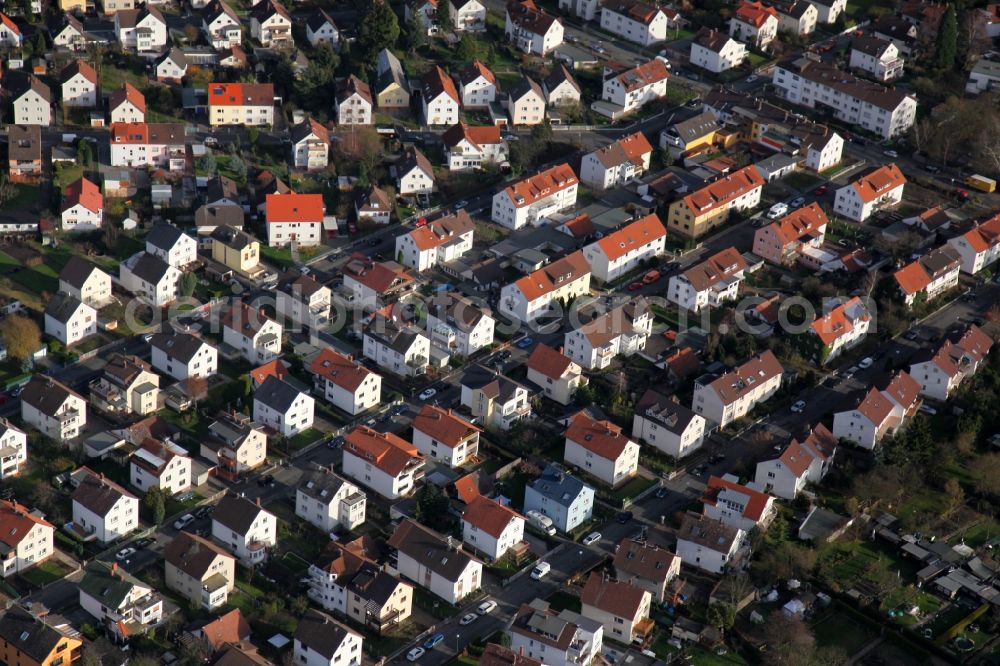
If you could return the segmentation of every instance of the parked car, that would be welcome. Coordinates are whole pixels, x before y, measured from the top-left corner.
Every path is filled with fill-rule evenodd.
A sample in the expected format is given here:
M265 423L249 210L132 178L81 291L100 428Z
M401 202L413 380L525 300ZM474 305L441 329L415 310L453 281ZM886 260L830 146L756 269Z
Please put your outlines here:
M144 537L139 539L134 542L135 547L139 549L146 548L154 543L154 539L148 537Z
M657 281L661 277L661 273L657 270L653 270L646 273L643 277L642 282L645 284L649 284Z
M581 543L586 546L591 545L599 541L602 537L601 532L592 532L585 537L584 538Z
M920 411L925 413L929 415L937 415L937 409L925 403L922 403L919 408Z
M201 519L207 518L213 511L214 507L207 506L203 506L196 510L194 514L196 518Z
M771 206L766 215L767 218L773 220L783 216L788 213L788 205L782 202L780 202Z
M464 627L465 626L474 622L479 619L479 616L474 613L467 613L461 617L463 618L457 622Z
M178 530L182 530L195 520L194 516L190 514L185 514L173 523L174 528Z
M331 439L327 442L327 446L332 449L340 448L344 444L345 440L345 436L338 436Z
M626 511L618 514L616 519L618 523L622 524L626 524L632 520L634 515L631 511Z
M532 346L534 342L531 337L525 336L516 342L514 345L520 349L526 349Z
M668 488L661 486L655 491L654 496L658 499L662 499L668 496L669 492Z
M118 551L115 555L116 560L120 561L124 561L126 560L137 552L135 548L131 547L127 547Z
M258 485L262 487L275 487L275 480L272 474L267 474L262 476L258 480Z
M868 369L873 365L874 361L871 357L866 357L860 361L858 365L859 369Z
M932 164L927 164L924 168L928 173L935 174L941 171L940 167Z
M486 615L493 611L497 607L497 603L492 600L487 600L480 604L477 608L477 613L481 615Z
M637 291L641 289L645 285L641 282L633 282L628 285L627 290L630 291Z
M530 575L532 579L539 580L548 574L551 569L551 565L548 563L543 561L538 563L532 570Z
M751 74L751 75L747 77L746 82L749 83L753 83L757 81L759 77L755 74Z
M442 642L443 642L445 637L443 633L437 633L427 638L423 645L424 648L428 650L433 649Z
M894 159L899 157L897 151L893 150L889 149L891 150L886 150L882 152L886 156Z
M807 403L803 400L797 400L791 407L791 411L794 413L802 413Z
M792 208L796 208L800 207L805 204L805 197L800 196L792 200L788 205Z
M426 401L433 397L437 392L437 390L433 388L428 388L421 392L417 397L422 401Z
M406 657L408 661L413 662L417 661L421 657L425 654L425 648L417 646L408 651Z
M813 193L817 196L821 196L825 194L828 190L828 189L827 185L821 185L815 189Z

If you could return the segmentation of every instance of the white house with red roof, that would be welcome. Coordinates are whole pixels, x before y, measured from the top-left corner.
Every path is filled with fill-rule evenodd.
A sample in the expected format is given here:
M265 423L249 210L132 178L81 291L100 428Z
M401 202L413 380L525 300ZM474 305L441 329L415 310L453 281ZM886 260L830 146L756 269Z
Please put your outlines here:
M666 62L657 57L619 73L613 73L605 79L603 84L602 101L617 107L614 113L614 117L630 113L639 109L646 104L662 98L666 95L669 72ZM596 111L603 113L601 106Z
M20 47L23 37L20 29L15 22L4 13L0 13L0 46L11 48L15 48Z
M818 203L814 202L797 209L779 219L756 230L754 234L753 253L768 262L777 265L793 266L800 260L808 263L809 252L821 250L825 239L825 232L829 221L827 216Z
M480 495L467 504L462 516L463 542L493 561L503 557L506 553L524 540L525 518L514 510L494 500Z
M485 109L495 101L499 88L496 77L492 71L477 59L461 71L457 77L461 105L467 109Z
M705 383L700 380L695 381L692 410L721 428L746 415L758 404L770 398L780 387L783 369L779 361L772 351L768 350L753 357L733 370Z
M141 123L145 122L146 102L143 94L129 82L124 82L122 86L111 93L108 103L111 123Z
M589 294L591 271L581 251L576 252L556 260L502 288L499 309L518 319L522 322L529 322L551 312L551 307L554 302L564 301L568 302L580 295Z
M564 29L560 19L542 10L531 0L513 0L506 5L505 24L505 36L517 49L527 54L544 56L563 43Z
M472 249L475 226L467 212L463 209L451 215L446 216L417 227L408 233L396 237L395 248L395 257L405 266L418 272L430 269L438 265L454 261L463 256Z
M606 0L601 7L600 25L602 29L644 46L649 46L666 40L671 23L668 11L676 18L677 14L674 10L664 7L635 0Z
M919 298L930 300L958 285L962 260L958 252L952 245L946 244L920 257L894 273L894 278L906 304L911 305Z
M130 457L130 483L136 488L145 492L154 487L158 487L170 496L189 490L192 485L192 460L185 449L169 441L162 441L147 437Z
M369 311L379 309L384 304L394 301L410 290L415 283L414 278L401 266L394 262L374 262L364 255L351 258L343 268L344 289L350 298L351 302Z
M819 483L832 466L838 443L838 439L822 424L816 424L802 440L793 438L779 457L759 462L756 467L754 486L782 499L792 500L801 492L808 483Z
M620 427L609 421L592 419L586 412L581 411L571 418L565 435L564 462L577 468L613 487L617 486L633 478L637 472L640 446L623 434Z
M531 176L526 177L497 192L492 199L491 218L493 222L512 230L523 228L529 224L536 225L546 218L575 205L579 183L577 176L569 164L563 163Z
M572 359L586 369L593 370L606 368L616 356L631 356L644 350L652 331L652 316L647 302L642 298L633 300L589 321L566 333L564 337L565 352Z
M664 253L667 231L656 213L652 213L632 222L583 248L584 256L591 268L592 277L603 282L611 282L641 267L644 262L654 259Z
M605 189L621 186L631 179L638 178L649 169L652 147L642 132L636 132L584 156L581 162L580 180L594 187Z
M461 99L452 79L440 66L435 65L422 79L422 110L424 122L429 125L440 125L451 126L458 122Z
M4 578L22 573L48 559L54 552L54 526L46 521L38 512L34 512L14 500L5 500L0 503L0 567L0 577Z
M733 38L746 43L752 43L759 49L764 50L777 36L780 21L776 10L757 1L751 2L743 1L737 8L730 21L730 34Z
M343 474L355 480L386 498L392 500L411 494L415 490L416 482L424 476L425 459L423 455L411 444L393 433L382 433L362 425L351 431L346 437L343 447Z
M291 192L283 194L267 194L266 199L266 221L268 245L272 247L280 247L294 243L301 247L318 245L322 238L323 221L325 213L323 195L318 193L302 194Z
M538 342L527 361L527 379L539 387L544 396L564 405L568 405L572 401L575 391L589 382L583 375L581 366L563 353L561 348L557 350Z
M723 477L710 476L702 498L704 516L711 520L716 520L748 532L756 527L765 528L770 522L775 514L774 497L768 494L738 483L736 477L728 474Z
M847 439L871 451L883 437L900 429L910 417L914 415L919 407L920 384L916 377L901 371L894 375L883 390L873 386L863 395L858 397L847 410L835 413L832 434L838 439Z
M920 385L920 394L926 397L942 401L947 400L951 392L967 378L975 374L981 362L986 358L994 341L976 325L971 325L964 333L946 339L936 351L922 350L911 361L910 374Z
M705 307L717 307L722 303L736 298L749 264L733 246L715 254L704 261L682 272L671 276L668 284L667 299L683 308L696 312Z
M806 333L809 347L816 350L815 359L819 364L824 364L837 357L844 351L855 346L864 340L868 332L872 319L869 309L857 296L837 305L815 319Z
M835 196L834 211L838 214L858 222L863 222L876 211L897 205L902 199L906 178L897 165L891 163L882 166L849 184L838 189Z
M255 366L265 364L280 355L283 329L280 323L266 315L263 311L251 307L245 302L240 302L230 307L223 320L223 339L224 343L240 351L244 358Z
M67 107L80 108L93 108L97 106L98 94L98 77L96 72L90 64L78 59L66 66L60 73L60 80L63 105Z
M502 139L500 127L492 125L486 126L469 126L461 122L445 132L441 137L444 143L447 163L450 171L467 171L491 164L502 165L508 161L508 143Z
M61 211L61 226L64 231L88 231L101 228L103 221L103 197L98 186L86 178L82 177L67 186Z
M603 624L604 635L626 645L645 639L656 625L650 618L652 596L650 592L631 583L607 579L599 573L591 572L581 594L581 616Z
M423 455L436 462L442 462L452 467L458 467L475 459L478 453L480 429L452 412L426 403L412 422L413 431L412 443Z
M972 275L1000 259L1000 212L962 235L949 239L948 243L958 252L961 258L961 272Z
M314 384L318 394L336 407L353 416L364 412L380 404L382 379L380 375L368 369L349 356L345 356L330 348L325 346L309 365L308 372L314 376Z
M177 123L113 123L111 127L110 147L111 151L111 166L128 167L137 167L154 166L176 171L183 170L186 160L185 156L186 150L185 125Z

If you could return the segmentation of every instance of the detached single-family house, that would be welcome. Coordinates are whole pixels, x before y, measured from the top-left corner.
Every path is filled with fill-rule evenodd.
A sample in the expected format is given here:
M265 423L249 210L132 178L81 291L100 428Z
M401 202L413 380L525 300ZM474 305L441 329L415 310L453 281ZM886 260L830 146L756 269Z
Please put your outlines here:
M483 554L491 561L496 561L523 542L525 518L511 508L495 500L481 496L476 497L466 505L462 516L463 542L471 548Z
M97 266L73 254L59 275L59 292L73 297L86 303L92 307L98 309L106 305L112 301L111 277Z
M220 474L226 478L233 479L238 478L259 467L266 461L267 445L267 435L262 425L252 421L249 416L235 412L222 412L208 427L208 436L202 439L199 452L202 457L215 463Z
M714 254L704 261L682 272L671 276L668 284L667 299L683 308L696 313L705 307L718 307L723 303L736 298L748 266L743 256L735 248L731 247Z
M590 266L593 278L605 283L612 282L638 269L647 262L653 261L665 251L667 231L656 213L652 213L626 225L583 248L583 254Z
M472 249L475 225L465 209L415 228L409 232L396 237L395 255L402 265L419 272L433 268L440 264L446 264L460 258Z
M154 226L146 236L146 252L156 256L175 268L182 269L197 262L198 243L194 238L186 234L173 224L161 223Z
M152 365L159 371L165 373L179 381L183 381L192 378L207 378L216 373L218 368L218 351L213 345L201 338L190 334L175 332L171 333L155 333L150 340Z
M132 414L144 416L159 410L159 376L154 372L150 364L136 356L129 356L117 353L111 356L104 368L102 377L90 383L90 403L107 414L123 417Z
M737 7L730 21L729 33L733 38L748 44L753 44L757 49L765 50L777 36L779 21L777 10L758 1L750 2L743 0Z
M723 574L728 567L738 563L747 535L742 529L719 520L714 520L705 516L690 512L685 517L677 536L676 553L684 563L712 574Z
M555 65L549 75L544 79L542 84L545 95L545 100L548 106L555 109L569 107L580 104L582 90L579 84L562 62Z
M958 286L962 259L958 251L951 244L945 244L908 264L894 273L894 277L906 305L913 305L918 299L929 301L941 294Z
M590 294L591 268L580 250L556 260L502 288L499 306L500 310L522 322L530 322L547 315L562 315L561 307L553 307L553 303L570 302L578 296Z
M366 496L358 487L327 469L321 469L303 474L296 488L296 515L317 527L324 532L329 533L337 529L352 530L364 523L366 515Z
M401 160L395 164L397 193L400 196L407 196L419 194L431 194L435 189L435 183L433 167L423 152L414 147L406 149Z
M832 466L839 440L823 424L816 424L801 441L794 437L778 457L757 463L754 481L754 485L779 498L793 500L804 488L808 483L819 483Z
M370 185L368 189L358 192L355 202L355 213L357 220L369 220L374 223L384 225L389 224L393 210L392 201L388 193L375 185Z
M702 498L703 513L707 519L718 520L747 532L755 528L765 529L775 515L774 498L766 493L739 484L734 476L727 475L724 477L710 476Z
M82 60L77 59L62 69L60 73L61 99L64 107L79 108L96 108L98 99L98 75L92 66Z
M378 53L376 67L377 77L373 85L375 93L374 99L380 109L389 108L408 108L410 103L410 87L401 63L389 49L385 48Z
M202 24L201 28L207 40L213 49L220 50L241 45L243 37L240 16L223 0L213 0L202 10Z
M480 418L482 423L506 430L519 420L528 417L533 413L529 400L530 392L526 386L494 371L488 369L481 365L476 365L465 372L460 381L461 387L461 404L469 408L473 416Z
M267 194L265 198L267 238L269 247L283 247L294 243L300 247L320 245L323 235L323 227L325 212L323 195L318 193L304 194L290 192L283 194Z
M241 209L235 206L203 206L196 214L196 220L200 211L205 210L203 219L211 225L217 225L210 233L212 259L239 274L250 279L259 278L266 271L261 263L260 243L247 233L226 223L228 221L236 222L242 227L243 214Z
M155 66L156 80L162 83L169 83L180 84L187 72L189 61L186 55L179 48L173 47L165 54L155 61Z
M966 331L952 335L944 340L936 351L922 350L911 360L910 375L920 384L920 394L934 400L945 401L953 390L977 371L980 363L986 358L993 343L992 339L976 325L970 325Z
M330 140L328 130L322 124L310 118L292 128L291 137L291 148L293 164L297 168L309 170L318 170L325 169L328 165L329 161L328 157Z
M95 538L104 544L111 543L133 532L139 526L139 499L114 482L86 468L82 468L83 473L79 474L79 483L72 495L72 530L85 539Z
M4 418L0 418L0 480L6 480L18 475L27 462L27 435ZM0 565L0 571L4 566Z
M61 293L55 293L46 306L44 313L44 328L46 335L50 335L63 344L67 346L73 345L97 332L97 312L94 308L72 296Z
M351 302L367 312L380 309L385 305L396 301L414 289L415 281L408 271L395 262L374 262L365 255L354 255L344 267L344 289Z
M579 469L609 485L615 487L629 480L636 475L638 469L639 445L623 434L620 427L606 420L595 420L582 410L571 417L565 436L564 462Z
M875 211L895 206L901 202L906 179L899 167L892 162L880 167L849 184L838 189L835 196L834 212L857 222L865 222Z
M680 459L700 449L703 443L706 424L704 417L678 403L675 396L668 397L648 388L636 405L633 417L632 436L644 444L649 444L675 459Z
M491 210L491 221L514 231L530 224L535 225L552 215L575 205L579 183L575 173L569 164L563 163L522 179L499 191L493 196Z
M120 280L121 286L154 307L163 307L175 301L179 297L182 272L156 255L144 251L136 254L120 265Z
M636 111L648 103L661 99L666 95L669 72L666 62L658 57L620 72L611 72L604 80L601 100L615 108L614 118ZM601 111L600 107L595 110Z
M297 389L287 382L269 375L266 380L253 393L253 415L254 421L272 429L282 436L290 438L311 428L313 424L315 404L313 397Z
M895 431L902 426L904 410L875 387L871 387L867 392L856 399L852 406L846 410L835 413L832 432L836 438L849 440L871 451L882 437Z
M560 19L542 10L531 0L512 0L506 5L505 22L505 35L508 41L512 43L516 49L530 55L544 56L563 43L563 26Z
M163 551L165 566L165 582L168 588L180 594L194 604L211 611L224 605L228 599L228 593L234 589L236 579L235 566L236 562L235 558L211 541L183 530L166 545Z
M643 540L625 539L616 547L613 564L617 581L629 583L650 593L652 601L658 604L667 601L668 585L680 575L681 558L668 550Z
M486 28L487 9L485 5L479 0L446 0L449 4L450 14L452 26L455 32L484 32Z
M53 540L55 528L37 511L32 511L11 498L0 503L0 525L2 531L0 541L0 579L24 573L33 567L45 561L54 554ZM4 619L0 619L0 642L5 643L11 639L2 632ZM5 440L7 432L20 432L9 428L4 435ZM15 663L13 658L8 655L8 660ZM0 479L7 478L0 472ZM0 658L4 654L0 647Z
M581 163L580 180L593 187L604 189L620 187L632 179L637 179L649 169L652 151L652 147L642 132L636 132L584 156Z
M308 372L313 375L316 391L335 407L353 416L369 410L380 403L382 377L349 356L345 356L328 347L324 347L309 365Z
M296 278L281 281L276 291L276 312L278 316L291 322L293 326L306 327L312 330L319 330L329 324L332 298L332 290L311 276L300 275Z
M639 0L607 0L601 4L600 27L629 41L644 46L650 46L666 40L671 21L667 14L668 8L661 7L656 4L648 4Z
M130 457L130 483L134 487L145 492L157 486L169 497L189 490L192 485L192 460L185 449L168 440L162 441L147 437Z
M506 108L512 125L536 125L545 122L546 100L542 87L535 81L525 75L508 93Z
M602 660L603 636L603 624L566 609L558 612L550 607L547 601L536 598L529 603L523 603L517 611L507 632L512 648L499 658L506 660L492 664L516 664L520 666L540 666L544 664L567 666L598 663ZM490 652L489 647L484 655Z
M484 304L475 304L457 292L446 294L446 303L430 303L427 315L427 328L432 344L460 357L468 357L483 348L493 343L495 322L488 307Z
M163 613L163 598L157 591L120 568L117 562L110 563L94 560L86 567L84 576L79 583L79 605L99 623L103 630L107 631L115 642L122 643L133 637L142 635L160 623Z
M835 23L841 14L845 12L847 7L847 0L810 0L808 1L816 7L818 14L818 21L827 25Z
M652 314L645 299L636 299L614 309L566 333L564 339L565 351L568 356L585 368L591 370L606 368L616 356L631 356L644 350L652 330Z
M363 660L362 649L363 637L325 614L310 609L298 622L293 639L293 655L294 663L309 666L360 666Z
M275 0L261 0L250 10L250 27L251 37L259 41L263 47L273 47L280 48L294 44L292 33L292 18L284 6Z
M593 510L594 496L594 489L566 472L562 467L550 463L539 477L528 483L525 490L524 509L525 514L536 511L552 520L554 527L567 534L591 518Z
M867 335L873 316L864 302L858 297L854 297L839 304L822 314L818 315L804 334L803 342L806 349L812 352L813 359L820 364L825 364L837 357L843 352L861 343Z
M463 69L458 75L460 98L461 106L467 109L486 109L495 101L499 88L496 78L492 71L477 59Z
M692 409L709 421L721 428L746 415L758 404L770 398L779 388L784 370L772 351L767 350L717 378L708 377L695 380Z
M372 112L373 100L369 86L352 74L337 85L335 98L338 124L343 125L372 125Z
M780 219L761 227L754 232L753 253L768 262L776 265L793 266L800 261L808 265L812 263L811 254L822 249L829 219L818 203L813 202L808 205L794 210Z
M779 0L772 5L777 12L779 21L779 31L793 35L804 37L812 34L815 30L818 21L819 13L815 6L806 0Z
M381 367L399 376L415 376L424 374L431 360L431 345L429 337L412 323L404 323L394 317L390 318L379 312L363 331L363 353L365 357L373 360Z
M323 9L317 9L310 14L306 22L306 37L312 47L316 48L322 44L329 45L332 49L337 49L340 41L340 31L338 27L331 17Z
M124 82L122 86L111 93L108 104L110 119L110 123L145 123L146 101L142 93L129 82Z
M445 131L441 138L444 143L449 171L465 171L477 169L491 164L501 166L507 163L508 155L508 143L501 138L500 126L468 126L463 121Z
M41 127L36 125L25 126L21 125L9 124L7 128L8 134L8 176L12 182L23 182L34 183L39 181L43 172Z
M458 122L458 111L463 99L459 96L454 82L443 69L436 65L421 80L421 99L424 122L428 125L453 125Z
M267 549L276 546L277 532L277 518L271 513L263 509L260 504L243 497L227 494L217 505L212 517L212 537L215 542L223 546L243 564L249 566L260 564L267 558Z
M899 50L893 42L869 35L854 38L851 44L849 67L862 71L879 81L886 82L902 76L904 67L904 60L900 55Z
M691 64L702 68L714 73L720 73L738 67L746 60L748 52L745 44L732 38L729 34L718 30L702 27L691 42L689 57Z
M587 379L583 375L581 366L563 353L561 347L558 351L542 343L538 343L533 350L527 361L527 379L541 389L544 396L566 406L571 403L577 389L587 384Z
M342 448L343 454L343 473L386 498L392 500L409 495L415 490L416 483L424 476L425 458L414 446L393 433L381 433L361 424L349 433Z
M114 21L116 37L122 49L134 51L141 54L158 52L168 44L168 33L166 20L160 10L153 6L148 5L140 9L129 9L117 12Z
M961 272L971 275L976 273L1000 259L1000 212L960 236L949 239L948 243L958 252L961 258Z
M65 191L60 215L62 230L67 231L90 231L101 228L103 221L103 210L104 198L98 186L86 178L82 177L68 185Z
M445 537L410 519L405 519L397 527L386 544L391 550L390 567L393 572L451 604L457 604L463 599L479 589L482 583L482 562L463 551L460 543L456 543L451 537Z
M478 456L480 428L456 415L450 410L445 410L426 403L412 421L413 430L412 439L413 444L424 456L433 461L440 461L451 467L457 467L476 460Z
M14 98L14 123L18 125L27 125L50 126L52 122L52 111L51 107L53 100L51 89L33 74L29 80L28 87Z
M604 635L628 646L635 640L643 640L650 635L656 624L649 616L651 607L652 596L650 592L631 583L606 579L599 573L591 572L581 594L581 614L585 617L599 622L604 626Z
M78 436L86 425L87 417L86 401L81 396L53 378L40 374L35 374L24 387L20 397L20 412L22 421L38 430L44 435L58 442L65 442Z

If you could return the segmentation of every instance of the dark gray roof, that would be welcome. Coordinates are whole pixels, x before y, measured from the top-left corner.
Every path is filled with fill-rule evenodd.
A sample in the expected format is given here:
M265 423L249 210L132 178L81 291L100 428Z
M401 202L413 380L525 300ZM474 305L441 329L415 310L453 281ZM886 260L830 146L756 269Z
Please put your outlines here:
M332 19L326 12L321 9L318 9L311 13L307 20L307 25L314 33L321 29L324 25L328 23L336 29L337 29L336 23Z
M389 603L393 595L402 583L400 580L382 570L372 563L364 563L351 579L348 588L351 592L359 594L369 602L374 602L380 608Z
M201 580L219 555L232 559L231 555L215 544L199 536L183 531L164 547L163 556L165 561L197 580Z
M59 643L65 640L65 636L55 629L41 621L19 606L12 606L0 619L0 637L11 647L39 663L45 662Z
M299 622L294 637L300 643L331 661L350 632L326 614L310 609Z
M714 114L706 111L684 121L673 124L673 128L677 135L686 142L689 142L721 129Z
M184 68L188 66L189 62L187 56L178 48L172 47L169 52L157 60L157 65L169 59L171 61L180 67Z
M254 391L253 399L259 401L265 405L281 413L286 413L299 396L300 391L284 381L271 375L266 378L263 384Z
M678 435L682 435L696 414L674 400L649 388L643 395L635 407L635 414L656 424Z
M510 90L510 96L511 100L518 100L525 96L530 92L534 92L540 99L544 100L545 96L541 88L537 82L530 78L524 77Z
M578 92L582 92L580 86L564 64L558 63L544 81L545 89L550 92L556 89L564 81L569 82Z
M254 239L248 234L236 228L224 224L215 228L211 235L212 238L235 250L241 250L251 244ZM236 206L225 206L221 208L233 209ZM238 209L241 219L242 217L242 211Z
M59 275L59 280L64 281L71 286L78 289L82 288L87 280L95 270L100 270L97 266L73 254Z
M154 285L158 285L170 269L170 265L159 257L155 255L143 252L130 268L131 272L137 277L146 282Z
M206 204L197 209L195 213L195 222L197 227L220 227L227 226L237 228L241 227L244 223L244 212L240 206L232 204L214 205L216 204Z
M146 237L147 243L151 244L156 248L168 251L172 249L184 234L180 229L171 224L161 223L153 227Z
M460 541L446 538L410 519L406 519L398 525L394 533L388 541L388 545L416 560L423 566L449 581L456 582L475 559L461 549Z
M41 159L42 148L41 125L8 125L8 134L9 160L32 161Z
M550 464L545 469L540 477L528 484L534 491L563 506L570 506L575 499L588 487L585 483L567 473L563 468Z
M85 575L79 584L81 590L108 608L113 609L120 608L135 587L145 585L118 566L112 571L113 565L99 561L95 561L87 566Z
M21 400L46 415L54 416L70 396L80 397L79 395L58 381L44 375L34 375L25 387L21 395Z
M206 203L215 203L222 199L229 199L237 202L239 195L239 188L235 181L225 176L215 176L208 181L206 187Z
M335 473L325 470L316 470L302 476L297 486L296 491L323 503L328 504L347 481Z
M233 495L227 495L219 502L215 511L212 516L213 520L241 535L245 535L257 517L264 509L249 499Z
M465 372L461 379L461 385L474 389L480 389L490 397L505 402L511 399L519 388L529 388L524 385L485 367L477 364Z
M102 475L98 475L87 469L87 473L80 475L80 483L72 495L72 500L80 504L99 516L105 516L122 497L134 497L133 495L117 484Z
M203 344L208 344L206 341L193 335L185 333L157 333L151 338L150 343L152 347L162 350L168 357L180 360L186 364L197 354Z
M51 299L47 305L45 311L45 315L54 319L62 324L66 324L84 304L79 299L61 292L57 292Z

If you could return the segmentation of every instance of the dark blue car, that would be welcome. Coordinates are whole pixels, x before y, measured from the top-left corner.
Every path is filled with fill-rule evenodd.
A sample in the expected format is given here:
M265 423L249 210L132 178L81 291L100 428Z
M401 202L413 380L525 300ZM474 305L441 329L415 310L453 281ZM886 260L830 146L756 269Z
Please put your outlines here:
M445 637L443 633L436 633L428 638L424 643L423 647L428 650L434 649L437 645L443 642Z

